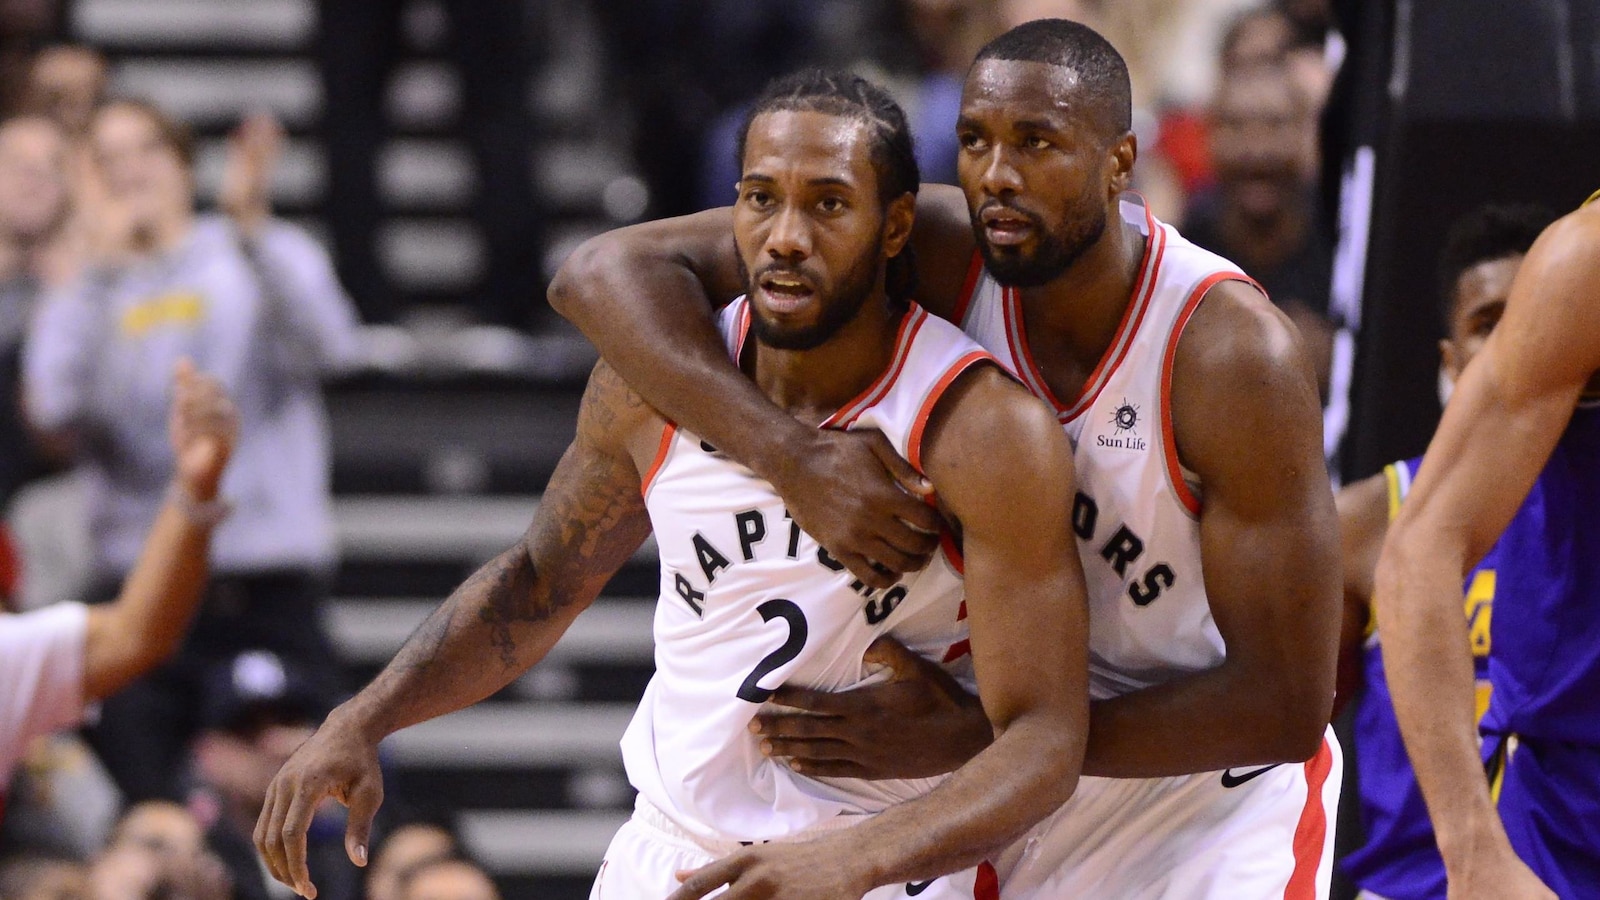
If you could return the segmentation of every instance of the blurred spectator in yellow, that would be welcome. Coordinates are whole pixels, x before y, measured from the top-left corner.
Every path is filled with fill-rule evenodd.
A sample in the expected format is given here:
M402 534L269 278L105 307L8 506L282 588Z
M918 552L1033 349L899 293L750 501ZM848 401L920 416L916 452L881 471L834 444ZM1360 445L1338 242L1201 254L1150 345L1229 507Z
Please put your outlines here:
M85 134L96 109L106 99L109 71L107 61L99 52L85 46L64 44L45 48L36 55L29 70L22 101L25 110L52 119L74 137Z
M1333 242L1317 209L1316 110L1284 66L1258 65L1231 70L1222 83L1209 115L1210 143L1216 186L1194 198L1185 217L1185 233L1192 242L1232 259L1263 285L1271 299L1291 317L1300 329L1318 373L1319 386L1326 397L1333 331L1327 320Z
M282 135L274 121L254 116L232 138L220 202L226 214L195 215L190 140L182 127L151 105L122 99L99 109L89 130L94 176L80 196L90 226L80 272L42 300L26 341L23 370L26 410L37 428L71 444L90 481L90 516L95 537L93 598L112 597L132 567L142 535L159 506L174 460L164 439L165 373L178 357L188 357L231 390L239 409L242 436L223 493L234 509L212 543L212 577L201 613L176 661L107 703L91 736L111 775L131 800L177 797L177 774L194 727L199 673L214 661L250 647L267 647L302 661L333 691L340 677L319 617L335 555L329 494L328 433L319 380L355 357L356 318L321 247L306 232L271 217L267 191Z

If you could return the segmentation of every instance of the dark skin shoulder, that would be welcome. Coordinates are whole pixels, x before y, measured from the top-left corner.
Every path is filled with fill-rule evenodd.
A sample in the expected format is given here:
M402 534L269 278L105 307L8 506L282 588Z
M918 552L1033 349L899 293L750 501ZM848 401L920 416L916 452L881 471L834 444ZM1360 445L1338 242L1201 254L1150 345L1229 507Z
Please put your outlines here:
M1206 592L1229 654L1221 666L1094 704L1084 774L1117 777L1156 777L1304 760L1316 751L1333 704L1340 606L1339 532L1321 453L1320 409L1314 376L1290 324L1253 287L1227 281L1212 287L1186 327L1176 353L1172 404L1179 457L1204 485L1200 525ZM896 681L828 702L832 716L802 723L799 716L768 712L759 721L778 755L793 755L807 769L817 763L868 777L906 777L960 766L959 752L984 738L984 727L961 698L919 662L880 648L877 653L896 667ZM868 715L899 722L897 733L872 732L888 744L861 753ZM784 703L805 708L813 698L786 693ZM934 718L927 731L915 734L907 724ZM914 697L911 716L895 704Z
M663 414L716 445L774 485L801 526L863 582L883 589L892 586L903 573L919 569L937 546L938 514L920 499L929 486L878 433L810 429L774 405L729 362L712 311L744 290L733 245L731 211L721 209L619 229L590 239L573 252L552 281L547 297L553 307L580 328L627 383ZM912 238L919 263L918 302L935 312L953 310L975 247L959 189L928 185Z

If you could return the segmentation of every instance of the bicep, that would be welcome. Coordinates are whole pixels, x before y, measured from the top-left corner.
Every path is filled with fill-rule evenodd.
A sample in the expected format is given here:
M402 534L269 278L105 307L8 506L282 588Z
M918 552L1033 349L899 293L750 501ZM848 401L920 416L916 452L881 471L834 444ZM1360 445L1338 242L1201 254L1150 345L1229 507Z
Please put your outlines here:
M537 575L555 595L580 598L588 604L644 541L652 529L641 492L642 478L630 445L658 418L603 361L594 368L580 408L577 436L558 464L541 498L540 507L523 541Z
M1315 649L1332 677L1340 591L1339 529L1322 455L1320 409L1315 380L1286 319L1242 285L1224 284L1213 288L1179 340L1172 387L1173 430L1180 455L1200 477L1203 495L1199 527L1205 589L1215 622L1227 644L1229 665L1279 664Z
M931 424L925 467L945 507L960 521L972 651L980 685L980 697L992 721L1001 726L1023 712L1044 707L1087 709L1087 647L1088 619L1086 590L1070 521L1074 484L1070 444L1049 410L995 370L987 368L967 376L966 392L959 381L945 419ZM1015 439L998 443L984 437L999 432Z
M650 286L671 287L675 280L689 294L697 287L711 306L721 306L744 292L745 283L739 271L733 239L731 208L719 208L679 217L637 224L598 235L582 243L561 266L549 288L549 300L566 315L578 313L600 301L651 297Z

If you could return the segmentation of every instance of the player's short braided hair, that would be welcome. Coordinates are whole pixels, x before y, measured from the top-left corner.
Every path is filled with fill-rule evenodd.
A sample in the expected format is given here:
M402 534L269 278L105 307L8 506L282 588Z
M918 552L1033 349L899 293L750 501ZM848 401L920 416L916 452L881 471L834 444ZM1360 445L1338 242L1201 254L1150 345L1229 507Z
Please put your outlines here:
M772 80L756 99L739 130L735 150L735 163L742 172L749 129L758 116L773 111L805 111L855 119L867 124L872 137L870 157L877 178L879 202L884 206L906 194L916 195L920 184L920 170L915 156L912 135L903 110L883 88L859 76L846 72L809 68ZM915 286L915 267L909 243L899 254L889 260L885 277L888 296L897 303L909 300Z

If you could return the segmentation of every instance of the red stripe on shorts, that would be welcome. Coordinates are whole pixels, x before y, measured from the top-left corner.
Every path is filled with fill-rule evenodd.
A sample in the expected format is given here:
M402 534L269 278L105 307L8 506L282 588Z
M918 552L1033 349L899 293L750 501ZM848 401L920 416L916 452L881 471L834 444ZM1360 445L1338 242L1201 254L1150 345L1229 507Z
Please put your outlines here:
M1325 842L1328 824L1321 791L1332 768L1332 752L1325 737L1315 755L1304 764L1307 784L1307 796L1295 833L1293 844L1295 866L1284 893L1285 900L1317 900L1317 875Z

